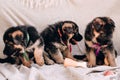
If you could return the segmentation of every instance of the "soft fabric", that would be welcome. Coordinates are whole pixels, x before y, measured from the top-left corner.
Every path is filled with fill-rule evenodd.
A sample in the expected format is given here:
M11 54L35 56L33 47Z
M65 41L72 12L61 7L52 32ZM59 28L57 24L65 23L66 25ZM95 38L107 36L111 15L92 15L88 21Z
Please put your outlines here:
M112 78L116 80L120 80L120 61L119 63L120 59L120 56L117 58L118 64L117 64L119 67L115 67L101 66L96 67L92 68L84 68L78 67L79 68L70 67L65 67L61 64L62 65L58 64L50 65L45 65L41 67L35 64L33 64L31 68L28 68L22 65L21 66L11 65L6 63L2 64L0 64L0 80L8 80L6 79L11 80L102 80L100 79L105 80L111 80ZM113 71L114 73L113 75L105 76L104 75L105 71Z
M107 16L111 18L115 21L116 26L115 31L113 36L113 40L114 46L119 54L120 52L120 45L119 40L120 42L120 35L119 37L120 31L120 9L119 4L120 6L120 0L0 0L0 37L1 35L0 42L0 56L1 58L4 57L3 53L2 51L4 47L3 38L2 38L4 33L6 29L12 26L23 25L31 25L36 27L39 32L41 32L47 25L52 24L59 21L70 20L71 20L77 23L79 27L80 32L84 37L84 31L86 27L87 24L94 18L100 16ZM106 77L101 74L103 73L94 73L89 75L85 74L87 73L93 69L97 69L95 68L89 68L85 69L81 68L75 68L71 67L67 68L64 68L63 65L59 65L57 64L49 66L45 65L41 67L35 64L34 63L32 68L26 68L25 66L17 67L16 65L12 65L8 64L4 63L6 64L0 64L0 80L6 80L7 77L8 79L9 80L102 80L110 80L110 78L116 78L116 76L120 79L120 75L119 74L119 78L118 75L107 76ZM72 46L72 53L75 54L80 54L80 52L77 46ZM80 48L84 54L85 52L84 43L84 39L80 42L79 43ZM98 68L107 70L108 68L107 69L103 67L96 67ZM120 57L118 57L118 61L119 59Z

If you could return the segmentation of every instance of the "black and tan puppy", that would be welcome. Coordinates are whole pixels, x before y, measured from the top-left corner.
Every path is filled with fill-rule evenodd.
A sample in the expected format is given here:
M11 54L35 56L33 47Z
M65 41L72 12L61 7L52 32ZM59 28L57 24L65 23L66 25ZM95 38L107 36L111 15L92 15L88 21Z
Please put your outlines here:
M81 41L82 37L79 32L79 28L76 23L75 23L71 21L63 21L50 25L45 29L41 32L41 35L44 41L45 45L45 51L49 54L45 54L48 56L45 56L45 60L46 64L53 64L54 62L57 63L63 63L65 57L70 58L75 60L72 55L69 49L70 44L74 44L78 41Z
M11 27L5 31L4 36L3 34L3 39L5 46L3 52L3 53L8 57L4 59L0 59L0 62L4 63L5 62L11 63L13 64L17 63L15 64L21 64L21 63L26 66L29 67L30 67L31 63L31 59L34 58L36 63L39 65L43 65L44 64L43 55L43 50L44 50L43 48L44 44L43 46L43 41L41 37L40 38L38 31L34 28L36 27L30 26L14 26L16 27ZM26 58L24 56L25 52L30 60L26 60ZM30 48L30 47L34 45L34 47ZM31 51L26 51L28 50L31 49L29 50ZM28 47L29 49L27 49Z
M87 55L88 61L88 67L92 67L97 65L95 64L103 64L104 62L105 57L108 62L110 66L116 66L115 57L115 50L114 48L112 39L114 30L115 28L115 24L113 20L111 18L107 17L97 17L91 21L87 26L85 32L85 43Z

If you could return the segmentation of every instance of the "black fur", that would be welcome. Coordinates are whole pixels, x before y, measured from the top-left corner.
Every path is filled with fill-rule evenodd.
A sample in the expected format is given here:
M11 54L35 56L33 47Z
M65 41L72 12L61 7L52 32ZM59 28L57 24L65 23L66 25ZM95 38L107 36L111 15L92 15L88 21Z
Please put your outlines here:
M108 17L98 17L96 18L90 22L87 26L85 30L85 36L84 34L85 39L85 43L86 49L87 54L92 54L89 52L93 51L95 54L96 50L97 49L93 48L94 43L95 44L98 44L101 48L99 52L99 55L96 56L96 64L95 63L88 66L95 66L95 65L101 63L99 64L104 64L104 58L106 54L109 54L107 53L106 52L106 51L112 53L110 54L114 54L115 53L115 49L114 48L112 39L114 30L115 28L115 24L113 20ZM91 45L87 42L89 42L93 45ZM113 66L111 63L110 66ZM98 36L94 36L96 35L98 34ZM109 60L108 60L109 62L111 61Z
M34 44L36 41L37 40L41 41L40 42L37 47L39 47L43 46L44 42L43 44L43 40L40 36L38 32L35 27L31 26L24 26L20 25L22 26L15 26L8 28L5 32L3 36L3 40L5 45L3 52L3 53L8 57L4 59L0 59L1 64L2 63L7 62L13 64L18 63L16 64L21 64L21 60L19 59L19 55L20 56L22 55L21 50L20 48L15 48L14 44L15 45L20 45L25 49L30 46ZM30 50L32 51L27 52L29 57L29 58L33 58L34 57L33 52L34 54L34 49L34 48ZM12 35L15 31L19 31L24 35L16 35L14 38ZM17 60L18 58L18 62Z
M66 43L69 43L74 45L77 44L73 41L76 41L77 42L82 40L82 37L80 33L79 32L79 28L76 23L75 23L71 21L62 21L58 22L54 24L50 25L45 29L41 32L41 35L44 40L45 46L45 50L52 59L53 60L57 63L62 63L62 59L61 61L54 58L53 59L53 54L54 56L58 54L63 56L62 57L62 58L67 56L65 55L67 54L64 54L65 49L62 48L67 47L67 49L69 45ZM68 34L74 34L70 39L68 35ZM69 23L71 25L72 23L72 27L69 27ZM60 46L57 46L53 43L56 43ZM63 25L65 25L65 27L63 30ZM68 27L67 25L68 23ZM60 53L59 51L60 49ZM69 54L69 51L68 52ZM48 63L49 65L49 62Z

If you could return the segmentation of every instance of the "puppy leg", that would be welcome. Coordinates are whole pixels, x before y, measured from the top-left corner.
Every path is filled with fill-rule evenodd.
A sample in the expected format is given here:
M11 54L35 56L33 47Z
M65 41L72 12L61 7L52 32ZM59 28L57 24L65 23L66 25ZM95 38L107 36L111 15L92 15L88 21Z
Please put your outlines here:
M45 50L56 63L61 64L64 62L63 56L59 48L60 46L60 44L58 43L53 43L55 44L51 43L53 44L48 44L45 48Z
M58 53L52 54L52 56L56 63L61 64L63 64L64 61L63 56L60 51L59 49L57 52Z
M15 49L20 49L19 53L20 51L19 55L20 53L19 59L21 60L22 64L28 67L31 67L31 61L27 61L25 57L23 56L24 52L24 47L20 45L14 45ZM16 60L17 63L19 63L19 60ZM22 54L22 55L21 56L21 54Z
M49 52L51 56L56 63L61 64L64 62L63 56L60 50L58 48L54 53L50 52Z
M36 63L41 66L44 64L43 51L44 50L43 47L38 47L40 48L36 47L34 51L34 55Z
M55 43L54 45L58 48L59 48L61 52L62 52L64 57L69 58L75 60L76 60L73 56L68 47L69 46L67 46L63 44Z
M68 47L67 46L65 50L63 50L63 55L67 58L69 58L73 60L76 60L73 56Z
M88 53L87 58L88 56L88 67L92 67L96 66L96 56L93 50L92 50Z
M23 56L19 56L20 60L21 60L23 65L29 67L31 67L31 62L26 60Z
M110 66L115 67L116 67L115 56L114 51L112 51L106 50L106 54L108 61L110 65Z
M47 65L51 65L54 64L54 61L48 57L51 57L44 51L43 55L44 57L45 62Z

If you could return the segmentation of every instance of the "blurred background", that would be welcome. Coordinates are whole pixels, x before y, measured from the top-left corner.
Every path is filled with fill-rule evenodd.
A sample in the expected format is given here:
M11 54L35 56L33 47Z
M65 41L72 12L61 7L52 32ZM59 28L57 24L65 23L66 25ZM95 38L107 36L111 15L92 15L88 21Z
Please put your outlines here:
M114 33L113 40L114 46L118 52L119 55L120 53L120 14L120 0L0 0L0 55L2 58L2 51L4 47L3 39L3 35L6 29L12 26L23 25L32 25L36 27L39 32L41 32L47 25L52 24L59 21L70 20L76 22L79 27L79 31L82 35L84 37L84 32L87 24L96 17L101 16L107 16L113 19L116 25L115 31ZM83 53L85 52L84 42L84 38L83 39L80 43L79 41L79 45ZM73 54L80 54L79 50L78 50L77 46L74 45L72 51Z

